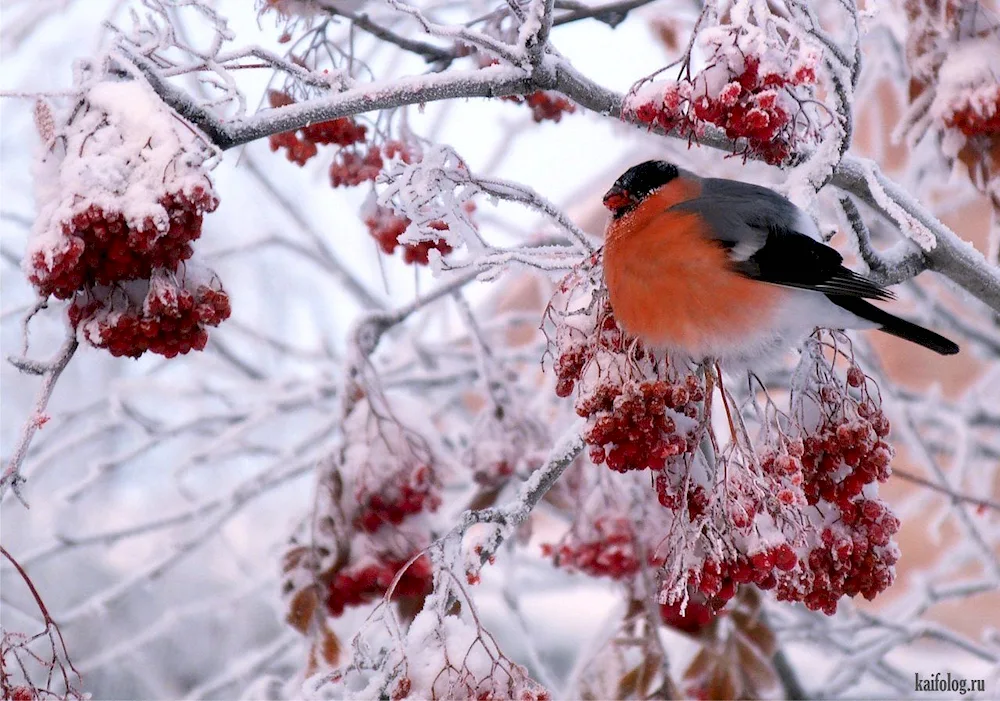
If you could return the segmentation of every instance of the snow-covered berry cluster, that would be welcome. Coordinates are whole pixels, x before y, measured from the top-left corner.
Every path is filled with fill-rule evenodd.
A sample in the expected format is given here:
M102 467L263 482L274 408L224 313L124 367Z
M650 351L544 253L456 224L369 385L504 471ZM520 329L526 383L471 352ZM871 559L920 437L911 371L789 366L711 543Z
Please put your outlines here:
M494 406L481 411L472 428L462 462L471 469L474 481L482 487L491 488L500 487L515 475L526 475L541 467L551 445L548 431L544 425L531 417L518 414L510 408L502 408Z
M406 481L401 483L397 481L381 484L378 491L371 492L369 485L358 486L355 493L360 510L355 517L355 525L365 531L373 533L386 524L398 525L408 516L427 511L434 511L440 504L441 499L437 492L437 485L434 483L430 465L418 462L413 470L403 470L400 476Z
M627 100L627 109L638 121L695 138L704 133L706 125L713 125L723 130L728 138L734 140L743 155L759 157L771 164L783 163L801 146L816 139L817 135L804 111L806 102L815 86L820 53L812 48L797 50L775 44L775 40L757 28L749 25L739 27L725 26L703 31L700 37L710 57L704 70L695 76L672 81L647 82L634 89Z
M898 551L891 539L900 523L878 496L877 484L888 479L893 451L885 440L890 424L881 409L876 384L855 364L846 336L826 334L810 338L795 377L789 415L776 412L763 428L758 447L730 421L731 440L714 434L705 414L713 368L674 370L668 355L649 352L619 330L600 283L583 266L564 280L547 313L556 326L552 349L559 396L576 394L575 411L587 420L583 437L590 446L589 463L606 464L615 473L629 497L612 497L607 485L590 487L602 495L599 508L575 506L576 518L562 542L544 547L544 554L561 566L593 575L628 580L647 564L661 566L660 602L663 619L681 630L694 631L707 626L744 586L776 591L777 597L832 614L843 596L874 597L892 583ZM732 396L720 396L728 415L736 414ZM652 483L638 484L636 472L649 469ZM706 444L729 447L712 449L714 460L705 456ZM686 537L666 536L681 530L692 535Z
M112 286L93 287L75 296L68 310L70 324L94 347L106 349L114 356L139 357L147 350L169 358L195 350L203 350L208 340L207 328L216 326L229 317L231 310L228 296L214 277L204 272L198 274L193 266L187 266L180 274L157 270L150 280L139 280Z
M991 142L1000 135L1000 36L993 35L981 38L970 38L951 48L938 69L937 80L933 87L934 97L927 114L943 132L942 147L947 156L957 156L969 141Z
M322 465L323 482L309 538L313 544L309 556L295 554L294 567L286 567L285 591L293 604L302 590L322 583L326 615L339 617L346 608L368 604L389 593L392 599L426 596L431 591L432 565L424 551L430 543L431 528L427 516L441 504L441 486L437 474L438 461L424 436L434 435L431 427L421 424L415 429L403 426L394 416L401 411L414 422L421 415L401 397L394 398L391 411L384 403L386 399L377 391L373 400L367 392L358 392L343 425L344 444ZM300 553L303 546L296 545L288 553Z
M349 438L344 450L344 464L341 468L341 477L350 488L345 490L352 511L354 526L370 533L375 533L383 527L396 527L405 519L422 513L435 511L441 502L440 485L435 469L434 457L424 439L389 416L379 414L367 400L361 400L353 409L345 422L344 431Z
M42 133L47 142L36 179L39 211L22 266L40 294L74 300L69 309L71 323L87 342L116 354L137 357L147 350L170 357L205 347L208 326L215 326L230 315L229 301L217 277L192 261L192 243L201 236L204 214L214 211L219 203L205 170L210 151L162 102L150 88L139 81L106 81L93 83L59 127L49 111ZM171 298L158 306L161 292Z
M427 555L420 555L407 568L408 560L394 560L391 556L352 568L346 568L337 572L330 582L325 603L328 614L334 617L342 615L346 608L368 604L382 597L390 588L398 572L399 578L393 591L393 598L425 596L430 593L433 576L431 563Z

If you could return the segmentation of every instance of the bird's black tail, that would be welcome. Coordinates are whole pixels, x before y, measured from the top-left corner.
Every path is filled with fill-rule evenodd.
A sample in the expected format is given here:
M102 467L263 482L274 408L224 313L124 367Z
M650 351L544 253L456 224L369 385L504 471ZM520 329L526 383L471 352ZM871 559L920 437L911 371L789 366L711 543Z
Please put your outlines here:
M882 331L922 346L943 355L953 355L959 352L958 345L946 338L934 332L895 316L875 306L864 299L852 296L832 295L826 295L829 299L839 306L865 319L880 325Z

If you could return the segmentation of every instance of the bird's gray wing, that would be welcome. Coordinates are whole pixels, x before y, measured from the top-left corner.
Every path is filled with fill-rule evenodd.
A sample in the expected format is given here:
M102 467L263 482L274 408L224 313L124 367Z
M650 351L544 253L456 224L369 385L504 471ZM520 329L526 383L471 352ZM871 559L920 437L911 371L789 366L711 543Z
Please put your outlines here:
M823 293L881 300L893 299L894 295L887 289L843 266L843 258L836 250L802 231L815 234L815 227L804 212L779 194L765 187L724 179L704 179L701 196L675 205L671 209L698 213L713 231L713 239L729 251L732 269L749 278L778 285L812 290Z

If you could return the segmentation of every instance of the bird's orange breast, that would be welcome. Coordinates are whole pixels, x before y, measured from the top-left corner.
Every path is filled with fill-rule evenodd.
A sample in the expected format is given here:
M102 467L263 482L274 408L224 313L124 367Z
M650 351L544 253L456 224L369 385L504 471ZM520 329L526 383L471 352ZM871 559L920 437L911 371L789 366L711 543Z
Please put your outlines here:
M717 354L727 348L744 343L769 329L785 291L781 288L745 278L730 269L727 251L711 238L698 214L666 211L671 205L698 195L698 185L674 180L646 199L632 212L612 222L608 229L604 253L604 271L612 307L619 324L628 332L650 345L675 349L697 357Z

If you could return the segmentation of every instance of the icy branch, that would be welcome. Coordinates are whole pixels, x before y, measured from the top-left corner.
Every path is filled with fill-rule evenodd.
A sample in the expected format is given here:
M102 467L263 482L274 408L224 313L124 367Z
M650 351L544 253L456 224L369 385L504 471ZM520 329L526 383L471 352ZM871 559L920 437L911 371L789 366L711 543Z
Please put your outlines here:
M453 532L463 534L474 524L489 524L494 527L491 534L483 540L476 550L482 564L491 559L503 543L519 525L526 521L534 508L569 466L583 450L585 444L582 436L583 422L576 422L555 443L544 466L539 469L522 485L516 498L503 506L466 512Z
M21 434L0 480L0 501L6 496L8 490L12 491L24 505L28 506L20 492L20 486L26 481L20 472L34 435L47 419L45 411L57 382L77 349L78 343L75 333L71 332L56 357L46 364L32 364L34 370L40 370L43 378L31 415L24 423ZM15 359L14 364L24 368L24 363L19 364Z

